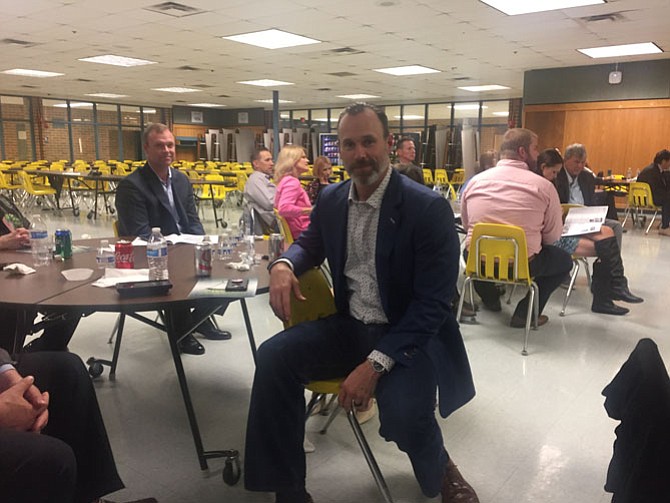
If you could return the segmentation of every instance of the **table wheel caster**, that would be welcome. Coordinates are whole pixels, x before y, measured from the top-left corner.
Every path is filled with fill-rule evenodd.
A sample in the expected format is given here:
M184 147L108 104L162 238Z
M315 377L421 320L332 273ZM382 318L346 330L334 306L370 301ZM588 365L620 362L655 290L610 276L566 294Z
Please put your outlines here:
M108 207L107 209L109 213L113 215L115 212L115 208L111 207Z
M228 224L226 221L224 221L221 223L222 227L223 228L227 228Z
M228 485L235 485L239 480L241 476L241 472L239 460L239 453L235 450L231 450L225 460L224 468L222 473L223 481Z
M74 209L73 211L73 215L76 217L78 217L80 214L80 210L78 209Z
M88 372L91 378L96 378L102 375L104 368L102 363L98 362L94 357L90 357L87 361L88 368Z
M94 214L94 212L93 211L89 211L89 213L87 215L87 219L90 220L93 218Z

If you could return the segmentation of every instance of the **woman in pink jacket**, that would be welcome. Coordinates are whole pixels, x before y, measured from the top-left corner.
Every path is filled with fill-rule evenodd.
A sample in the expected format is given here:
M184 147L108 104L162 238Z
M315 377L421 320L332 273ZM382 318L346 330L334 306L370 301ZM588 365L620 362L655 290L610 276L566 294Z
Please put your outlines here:
M294 240L298 237L304 229L308 226L312 209L311 203L298 178L302 174L308 171L308 159L303 148L295 145L286 145L280 152L274 168L274 176L277 187L274 205L278 212L287 222Z

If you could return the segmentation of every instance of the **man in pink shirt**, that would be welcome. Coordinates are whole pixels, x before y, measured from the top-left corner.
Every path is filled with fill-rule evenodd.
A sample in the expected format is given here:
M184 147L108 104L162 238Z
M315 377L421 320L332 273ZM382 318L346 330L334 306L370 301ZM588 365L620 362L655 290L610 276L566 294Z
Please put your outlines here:
M461 213L463 224L468 232L465 244L467 253L474 225L479 222L507 224L523 227L526 235L531 274L539 288L539 309L541 313L552 292L559 286L562 280L572 267L572 260L568 253L552 245L560 238L562 230L562 212L556 189L551 183L534 173L535 165L538 154L538 137L533 131L517 128L508 130L501 145L500 160L495 167L479 174L471 180L462 196ZM494 283L475 282L475 288L486 306L493 310L500 310L499 294ZM524 328L528 306L529 296L525 296L517 306L511 321L511 327ZM547 316L540 314L537 325L544 325L548 320Z

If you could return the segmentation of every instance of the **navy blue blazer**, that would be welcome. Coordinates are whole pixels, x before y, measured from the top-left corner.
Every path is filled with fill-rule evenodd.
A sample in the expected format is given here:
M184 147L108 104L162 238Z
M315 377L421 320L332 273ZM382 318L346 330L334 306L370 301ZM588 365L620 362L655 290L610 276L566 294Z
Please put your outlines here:
M475 393L469 363L458 325L450 307L458 274L460 245L455 228L453 213L449 204L443 197L392 170L390 182L381 204L376 247L376 270L382 304L390 325L388 332L380 341L376 349L393 358L397 365L412 366L414 353L419 349L424 351L431 357L437 373L440 395L440 413L445 417L471 399ZM326 257L332 271L336 305L339 313L349 314L349 294L344 273L346 254L348 207L348 197L351 184L349 181L327 186L322 190L312 212L309 226L284 254L293 264L296 275L322 263Z
M595 206L603 203L594 199L596 179L590 171L583 169L577 177L577 181L583 196L585 206ZM565 168L561 168L557 175L555 182L559 195L560 203L565 204L569 202L570 194L570 190L567 172L566 172Z
M169 201L161 182L147 163L122 180L118 185L115 198L115 203L118 214L119 233L123 236L135 236L146 237L151 236L151 227L160 227L163 235L176 234L180 233L177 223L171 212ZM175 169L170 168L172 173L171 183L175 205L182 233L201 235L205 234L203 227L198 216L191 184L187 176Z

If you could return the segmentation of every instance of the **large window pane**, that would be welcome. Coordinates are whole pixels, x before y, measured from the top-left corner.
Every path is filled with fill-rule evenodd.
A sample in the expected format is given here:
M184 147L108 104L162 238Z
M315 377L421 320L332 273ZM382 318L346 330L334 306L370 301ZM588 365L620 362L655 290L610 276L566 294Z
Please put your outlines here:
M320 133L327 133L331 131L331 127L334 129L336 126L337 116L332 117L330 125L328 122L328 109L317 109L312 111L312 127L315 132Z
M43 110L43 114L44 120L51 122L63 122L67 121L67 102L64 100L59 100L43 99L42 102Z
M97 122L100 124L118 124L118 118L117 105L109 104L96 104L97 118Z
M34 155L32 145L32 135L29 121L3 121L4 151L4 158L15 161L20 160L34 160Z
M430 104L428 114L428 122L429 126L451 126L451 105L447 104Z
M480 149L482 153L488 150L498 151L503 136L508 128L509 101L504 100L502 101L492 101L484 102L482 109L482 121L480 127Z
M142 109L144 120L144 124L157 123L166 123L164 116L162 109L158 109L154 107L142 107Z
M454 109L454 125L461 125L468 124L474 127L478 126L479 112L480 107L478 101L473 103L456 103L453 105Z
M134 126L141 127L140 106L131 106L121 105L121 118L123 126L124 125Z
M97 128L99 152L99 158L105 160L118 160L119 152L119 130L117 126L106 126L102 125Z
M75 123L72 126L72 139L74 155L74 160L83 160L89 162L94 161L97 157L95 147L94 127L91 125L82 125Z
M385 106L384 109L389 121L389 127L393 130L399 131L400 125L400 117L401 115L400 106Z
M307 127L308 123L309 114L308 110L293 110L293 117L292 128L303 127Z
M71 117L72 122L82 122L93 123L93 103L87 102L70 101Z
M0 96L0 110L2 119L7 120L16 119L29 120L29 98L9 96Z
M123 127L122 131L123 153L123 160L138 160L143 159L142 143L141 136L141 128Z

